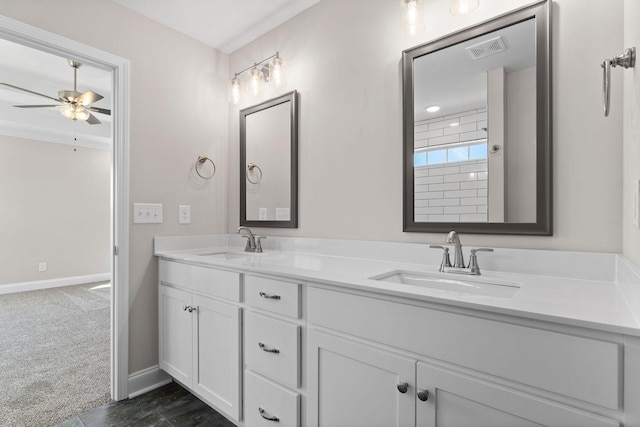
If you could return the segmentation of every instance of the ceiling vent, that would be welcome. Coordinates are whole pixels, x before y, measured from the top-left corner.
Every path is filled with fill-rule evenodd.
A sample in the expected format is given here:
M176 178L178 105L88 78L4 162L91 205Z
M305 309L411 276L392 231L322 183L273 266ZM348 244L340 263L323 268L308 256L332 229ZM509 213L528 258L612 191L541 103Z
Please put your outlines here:
M495 54L502 52L506 50L506 46L500 36L493 38L471 46L465 48L473 60L475 60L489 56Z

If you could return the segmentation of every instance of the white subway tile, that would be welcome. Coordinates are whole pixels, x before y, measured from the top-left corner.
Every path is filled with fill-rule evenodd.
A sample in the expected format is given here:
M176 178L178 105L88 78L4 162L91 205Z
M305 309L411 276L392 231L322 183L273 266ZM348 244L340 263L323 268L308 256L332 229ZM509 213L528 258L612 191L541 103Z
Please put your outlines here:
M488 172L478 172L478 180L487 180L488 178Z
M455 143L459 142L459 136L456 134L452 135L450 135L438 137L430 138L428 142L429 146L443 145L448 144Z
M442 191L455 190L459 190L460 188L460 184L456 182L450 182L452 183L436 184L430 184L429 187L429 191Z
M487 197L488 193L487 195L488 190L485 188L480 188L476 191L478 191L478 196L481 197Z
M453 206L460 205L460 199L458 198L455 198L451 199L430 199L429 202L429 206Z
M414 181L416 185L435 184L439 184L443 183L443 175L438 175L434 176L419 176L421 177L415 176Z
M466 116L460 118L460 124L464 124L474 122L483 121L487 120L487 112L483 112L481 113L473 114Z
M429 215L418 215L414 214L414 220L417 222L429 222Z
M463 205L474 205L478 206L487 205L487 198L485 197L471 197L467 198L461 198L460 200L460 204Z
M460 173L462 174L445 175L444 178L444 182L460 182L473 181L477 181L477 174L469 173ZM475 188L473 187L468 187L471 188Z
M444 135L463 134L476 131L476 125L475 123L471 123L469 124L461 125L459 126L455 126L443 129L443 131Z
M423 207L419 208L415 208L415 215L422 215L439 214L443 214L444 212L444 208L442 207Z
M460 215L429 215L429 221L432 222L459 222Z
M468 189L480 189L487 188L487 181L468 180L470 181L462 182L460 184L460 188L461 190ZM466 174L467 177L470 174Z
M478 205L477 208L477 213L481 214L485 214L489 211L488 210L486 205Z
M470 172L476 172L486 171L488 170L488 166L487 161L483 161L481 162L462 165L460 167L460 171L461 173Z
M445 167L439 167L431 169L429 173L430 176L456 174L460 172L460 167L458 166L447 166Z
M457 198L455 197L464 198L470 198L477 197L477 190L473 189L474 190L469 190L449 191L445 191L444 194L444 198Z
M449 207L444 207L444 213L447 214L476 214L477 212L476 206L451 206Z
M483 139L487 137L487 133L481 130L476 130L478 131L471 131L464 133L459 134L460 142L471 141L481 139Z
M414 195L414 199L439 199L443 198L443 192L419 192L421 193L417 193Z

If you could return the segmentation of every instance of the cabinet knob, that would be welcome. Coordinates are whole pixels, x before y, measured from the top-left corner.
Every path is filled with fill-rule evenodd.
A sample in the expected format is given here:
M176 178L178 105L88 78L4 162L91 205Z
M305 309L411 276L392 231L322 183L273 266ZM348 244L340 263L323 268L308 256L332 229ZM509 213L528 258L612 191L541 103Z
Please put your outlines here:
M262 418L269 421L278 422L280 421L278 417L274 416L268 416L263 408L259 407L258 408L259 414L260 414Z
M190 313L194 311L196 311L197 308L195 307L191 307L191 305L188 309L188 310Z
M408 383L406 382L402 382L397 385L397 388L399 392L404 394L405 393L408 391Z
M419 389L417 393L418 398L422 401L427 401L428 399L428 390L424 389Z
M189 309L189 306L185 305L183 305L183 310L186 311Z

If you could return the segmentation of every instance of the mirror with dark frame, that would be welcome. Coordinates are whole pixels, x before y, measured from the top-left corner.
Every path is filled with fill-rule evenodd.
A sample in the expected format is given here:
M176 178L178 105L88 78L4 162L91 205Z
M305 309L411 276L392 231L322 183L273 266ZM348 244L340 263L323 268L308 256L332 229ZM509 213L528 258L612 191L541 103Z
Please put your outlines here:
M293 91L281 96L240 111L240 225L245 226L289 228L296 228L298 220L297 209L297 157L298 135L298 111L297 92Z
M404 232L446 232L453 229L468 233L542 235L552 235L551 154L551 113L549 8L545 1L509 13L477 25L403 52L403 124Z

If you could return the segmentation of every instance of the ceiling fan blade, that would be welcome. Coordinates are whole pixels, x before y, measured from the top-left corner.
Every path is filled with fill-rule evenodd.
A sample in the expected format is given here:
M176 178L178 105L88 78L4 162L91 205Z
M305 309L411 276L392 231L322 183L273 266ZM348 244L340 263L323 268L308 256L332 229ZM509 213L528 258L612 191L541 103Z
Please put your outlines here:
M80 105L87 106L103 98L103 96L96 93L92 91L87 91L79 95L75 100L75 102Z
M12 107L23 108L38 108L55 107L59 107L59 105L15 105Z
M97 124L101 124L101 122L98 118L91 114L90 113L88 120L87 118L86 122L92 125Z
M110 115L111 115L111 111L108 109L100 108L98 107L88 106L83 107L91 111L103 114Z
M11 88L25 92L43 97L54 100L59 102L59 99L51 97L47 95L42 94L26 89L20 87L5 83L0 82L0 85L6 86Z

